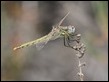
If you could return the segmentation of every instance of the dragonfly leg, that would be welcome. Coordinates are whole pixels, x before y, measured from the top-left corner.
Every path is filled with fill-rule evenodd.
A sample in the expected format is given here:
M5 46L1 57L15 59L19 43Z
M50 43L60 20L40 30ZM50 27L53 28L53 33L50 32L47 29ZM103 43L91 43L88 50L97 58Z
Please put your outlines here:
M64 35L64 45L65 47L69 47L70 46L66 44L67 39Z
M64 46L72 48L72 46L68 43L70 43L70 39L67 35L67 37L64 37ZM66 44L67 41L67 46Z
M76 39L74 39L74 35L70 35L68 38L68 42L71 43L72 41L76 41Z
M70 42L72 41L76 41L77 42L76 38L75 40L71 40L70 37L68 36L64 36L64 45L65 47L69 47L73 49L76 49L74 47L70 45Z
M65 47L69 47L75 50L80 51L74 47L70 45L70 40L69 36L67 37L64 36L64 45ZM67 46L66 44L67 41Z
M71 42L69 35L67 38L67 43L69 47L73 48L70 44L70 40Z
M70 45L70 40L71 42L69 35L66 40L67 40L67 43L69 47L73 49L78 51L80 51L76 49L78 48L74 48L76 47ZM75 41L77 40L72 40Z
M68 43L72 42L71 41L69 35L67 38Z
M77 34L69 34L72 36L77 36Z
M70 40L70 43L72 41L76 41L78 44L80 40L80 37L78 37L78 34L74 34L69 36Z

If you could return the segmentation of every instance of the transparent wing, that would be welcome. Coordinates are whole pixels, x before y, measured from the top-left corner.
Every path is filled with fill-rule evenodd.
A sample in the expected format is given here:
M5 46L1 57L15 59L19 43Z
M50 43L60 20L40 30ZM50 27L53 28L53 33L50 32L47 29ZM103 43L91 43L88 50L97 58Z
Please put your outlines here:
M47 44L51 37L49 37L45 38L44 40L42 40L38 43L36 45L37 50L40 50Z
M69 15L70 11L69 11L61 20L58 24L59 27L68 15Z
M47 43L49 41L44 41L46 42L41 42L37 44L36 45L37 50L41 50Z

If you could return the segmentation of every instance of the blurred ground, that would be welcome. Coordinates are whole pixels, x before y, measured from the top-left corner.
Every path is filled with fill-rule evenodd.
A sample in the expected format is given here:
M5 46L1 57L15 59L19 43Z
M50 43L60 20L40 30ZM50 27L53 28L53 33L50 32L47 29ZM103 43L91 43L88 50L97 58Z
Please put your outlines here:
M19 44L34 40L48 33L49 33L52 28L52 25L57 24L65 14L69 11L71 12L70 14L65 20L62 25L74 25L76 28L76 32L82 34L82 42L86 45L87 49L86 53L82 61L86 62L86 66L83 68L83 72L85 76L83 80L92 81L107 81L108 79L108 2L106 1L21 1L2 1L1 4L1 80L4 81L9 81L13 80L18 81L24 80L28 81L32 80L32 81L36 80L38 81L47 80L52 81L56 80L67 81L75 81L80 80L78 76L77 75L78 69L78 63L77 58L75 55L75 51L71 49L64 47L63 43L63 39L59 39L52 41L49 42L42 50L38 51L35 46L33 46L19 50L15 52L14 53L12 49Z

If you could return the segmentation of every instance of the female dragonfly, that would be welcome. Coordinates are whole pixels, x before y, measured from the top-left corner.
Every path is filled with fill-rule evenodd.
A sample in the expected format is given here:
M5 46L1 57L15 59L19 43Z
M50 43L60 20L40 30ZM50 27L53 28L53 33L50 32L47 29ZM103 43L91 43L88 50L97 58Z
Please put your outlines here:
M58 38L64 37L64 44L65 46L69 47L67 46L71 46L69 45L70 39L69 37L73 36L75 31L75 30L74 26L60 26L65 19L69 14L71 12L68 12L57 25L53 26L53 27L50 33L40 38L33 41L28 42L23 44L19 46L14 48L13 50L17 50L23 48L33 45L37 45L36 46L38 49L39 50L43 48L47 43L49 41L54 40ZM67 45L65 43L65 41L67 41Z

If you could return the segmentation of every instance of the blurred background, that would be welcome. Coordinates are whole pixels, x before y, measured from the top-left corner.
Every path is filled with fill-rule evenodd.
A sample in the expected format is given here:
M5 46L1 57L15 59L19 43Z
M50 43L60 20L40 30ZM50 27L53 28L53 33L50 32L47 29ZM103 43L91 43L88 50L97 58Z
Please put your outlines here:
M13 48L18 45L27 42L34 40L43 36L47 34L51 31L53 25L57 24L66 14L67 14L69 10L70 12L69 16L65 19L62 25L64 26L71 25L75 26L76 30L76 32L81 34L82 36L82 41L86 46L86 52L83 58L82 57L82 62L86 62L86 66L83 68L84 80L87 81L107 81L108 79L108 2L106 1L2 1L1 4L1 80L4 81L58 81L76 81L80 80L77 74L79 70L78 67L78 61L76 56L76 52L70 48L64 47L63 40L63 38L48 42L45 47L41 50L39 51L37 50L35 45L33 46L18 50L19 51L13 51Z

